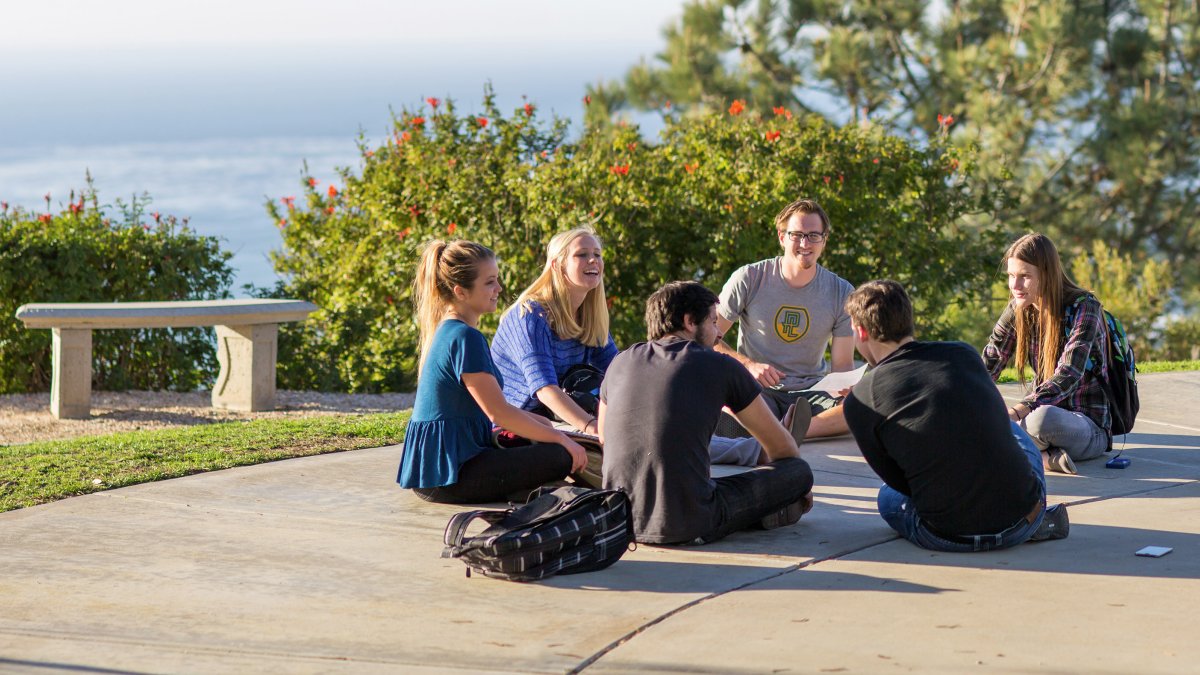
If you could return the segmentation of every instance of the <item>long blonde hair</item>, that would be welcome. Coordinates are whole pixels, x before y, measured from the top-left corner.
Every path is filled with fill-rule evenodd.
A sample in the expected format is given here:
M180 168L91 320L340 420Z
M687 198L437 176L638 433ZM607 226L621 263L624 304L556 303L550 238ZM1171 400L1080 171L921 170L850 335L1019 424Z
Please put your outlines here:
M1055 246L1049 238L1039 232L1023 235L1007 249L1002 262L1005 267L1012 257L1033 266L1038 270L1039 280L1036 307L1028 305L1021 311L1015 312L1016 343L1015 364L1020 382L1025 383L1025 367L1029 358L1029 341L1036 320L1040 353L1036 355L1037 361L1035 382L1040 383L1049 380L1055 371L1064 342L1063 314L1066 306L1088 292L1067 277Z
M523 291L508 312L518 308L522 316L532 310L531 302L535 301L544 307L551 330L561 339L576 339L586 346L603 347L609 339L609 316L602 277L599 285L587 293L577 313L572 312L569 285L565 272L570 243L583 236L591 236L601 241L592 227L584 225L560 233L551 238L547 246L547 258L543 271L533 283Z
M419 374L422 369L436 329L454 300L454 286L472 289L477 279L479 263L496 258L489 248L474 242L463 240L448 242L439 239L429 242L421 253L413 285L413 300L418 320L419 334Z

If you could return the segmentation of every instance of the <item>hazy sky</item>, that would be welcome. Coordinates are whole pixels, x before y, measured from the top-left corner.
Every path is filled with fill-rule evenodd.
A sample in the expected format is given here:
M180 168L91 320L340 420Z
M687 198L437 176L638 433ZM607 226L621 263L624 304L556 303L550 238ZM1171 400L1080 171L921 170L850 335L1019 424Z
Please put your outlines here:
M519 106L522 94L562 115L576 116L585 83L619 76L643 55L651 55L662 45L661 28L681 12L683 0L606 0L600 3L571 0L454 0L443 2L385 2L381 0L209 0L199 3L170 0L107 0L103 2L42 0L5 3L0 19L0 145L89 144L227 137L310 135L353 136L360 127L370 133L380 133L388 120L388 107L416 106L425 96L451 96L469 107L478 105L484 83L492 81L502 106Z

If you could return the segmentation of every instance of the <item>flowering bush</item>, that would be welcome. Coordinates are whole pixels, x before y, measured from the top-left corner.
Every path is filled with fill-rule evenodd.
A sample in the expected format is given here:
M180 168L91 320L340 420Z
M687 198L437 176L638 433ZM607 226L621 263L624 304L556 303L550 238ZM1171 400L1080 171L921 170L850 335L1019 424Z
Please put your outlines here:
M670 117L658 142L647 142L636 127L622 124L592 124L577 141L567 142L563 120L540 121L535 106L525 105L506 118L487 95L482 113L458 115L453 102L430 99L425 106L396 115L393 135L380 145L361 144L362 166L342 170L336 191L325 191L315 176L302 182L303 198L285 197L267 206L283 235L283 249L273 261L290 282L277 293L309 299L321 308L304 324L285 327L280 362L282 387L365 391L409 389L414 383L417 336L409 289L421 244L435 237L460 237L479 241L497 252L509 302L542 269L545 243L554 232L592 221L604 240L613 332L619 347L644 339L644 299L668 280L695 279L717 291L737 266L780 253L772 219L783 206L802 195L820 200L832 219L832 234L821 262L853 283L887 276L905 283L917 302L922 336L944 337L943 307L984 294L1000 243L995 234L963 225L969 215L992 212L997 191L972 192L964 178L974 170L972 152L944 145L939 138L923 148L863 127L837 129L817 119L795 116L782 106L759 112L736 100L724 111L697 117Z
M232 254L221 251L215 238L199 236L174 217L145 211L149 199L135 199L131 205L117 204L118 220L113 220L90 187L77 198L72 192L69 203L58 213L49 213L50 194L46 213L37 214L0 204L0 393L48 390L50 381L51 331L26 329L14 316L18 306L28 303L187 300L225 298L233 275L227 263ZM106 390L141 389L193 390L211 383L217 372L211 328L98 331L93 332L93 387Z

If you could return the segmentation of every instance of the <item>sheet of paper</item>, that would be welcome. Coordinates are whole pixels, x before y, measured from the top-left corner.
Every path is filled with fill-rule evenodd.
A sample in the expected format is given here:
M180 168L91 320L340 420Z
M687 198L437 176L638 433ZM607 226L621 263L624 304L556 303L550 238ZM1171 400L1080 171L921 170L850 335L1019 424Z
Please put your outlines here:
M867 368L866 363L860 368L850 371L830 373L809 389L823 391L835 396L841 391L855 384L861 379Z

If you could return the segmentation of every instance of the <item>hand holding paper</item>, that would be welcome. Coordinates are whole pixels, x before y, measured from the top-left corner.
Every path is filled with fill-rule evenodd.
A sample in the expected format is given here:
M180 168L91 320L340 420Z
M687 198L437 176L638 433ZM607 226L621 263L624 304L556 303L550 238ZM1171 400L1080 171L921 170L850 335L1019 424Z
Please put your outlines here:
M812 390L824 391L833 396L839 396L843 390L850 388L855 384L860 381L867 368L866 363L859 368L851 371L837 372L831 373L827 375L811 387Z

